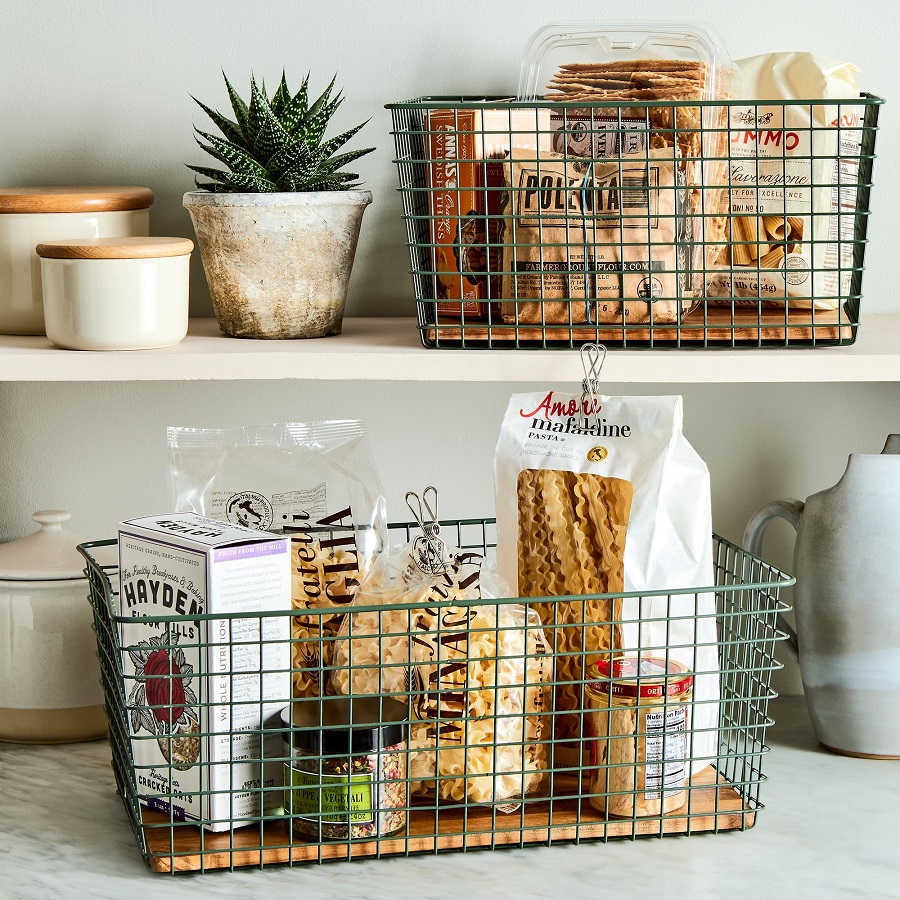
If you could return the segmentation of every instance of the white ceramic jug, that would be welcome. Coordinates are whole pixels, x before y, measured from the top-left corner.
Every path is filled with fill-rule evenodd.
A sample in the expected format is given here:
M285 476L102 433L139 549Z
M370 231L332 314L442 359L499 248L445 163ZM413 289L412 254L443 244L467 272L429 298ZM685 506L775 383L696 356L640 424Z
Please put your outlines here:
M788 646L800 667L808 709L819 741L829 749L847 755L880 758L900 758L900 434L890 435L881 454L851 454L844 474L833 488L811 495L804 504L795 500L778 500L758 510L747 526L743 545L758 555L767 523L776 516L784 518L798 530L794 553L796 633L784 622L779 623L789 634Z

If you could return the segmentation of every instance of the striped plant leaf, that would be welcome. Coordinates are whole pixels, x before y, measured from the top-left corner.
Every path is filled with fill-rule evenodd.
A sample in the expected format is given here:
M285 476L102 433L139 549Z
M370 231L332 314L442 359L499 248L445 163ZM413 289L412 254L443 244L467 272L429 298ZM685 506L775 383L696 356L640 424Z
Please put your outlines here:
M267 161L265 167L271 176L279 177L289 171L308 172L318 166L323 157L319 153L313 154L302 137L295 139L271 156Z
M229 141L244 149L250 149L245 142L243 135L237 123L232 121L206 105L191 94L192 99L198 104L216 125L225 137Z
M335 173L342 167L368 153L372 152L374 148L361 149L363 150L350 151L341 155L327 158L322 168L329 174Z
M215 168L200 166L196 166L191 164L187 164L188 168L199 174L212 179L218 182L226 182L228 173L224 171Z
M252 154L223 139L211 134L195 129L198 134L207 141L208 145L197 139L197 143L207 152L224 163L232 170L254 175L265 178L267 173L263 165L256 160Z
M267 160L275 153L289 145L291 137L274 114L267 101L261 112L262 125L254 142L253 149L253 155L258 161Z
M308 145L313 146L319 143L319 139L323 133L329 119L341 101L340 95L333 101L329 102L330 94L334 84L334 78L323 93L310 108L303 120L291 133L302 133L305 137ZM319 135L313 139L310 135Z
M273 112L276 116L280 118L291 98L291 96L286 81L285 71L283 71L278 88L273 96L270 104Z
M267 99L256 82L255 77L251 74L251 97L248 109L248 123L249 129L248 138L255 146L256 139L263 124L264 116L264 109L271 110Z
M355 127L336 136L321 144L320 149L325 156L329 156L342 146L360 130L363 126L367 124L369 120L366 121Z
M293 134L300 122L305 118L307 113L308 91L308 83L309 75L307 74L304 79L300 89L288 103L280 116L281 121L283 126L288 132Z
M263 193L274 192L278 191L278 186L274 183L266 178L237 172L232 172L227 175L227 183L233 192L242 192Z
M223 72L223 76L228 90L230 100L236 119L237 124L242 134L244 145L249 147L252 142L249 127L249 109L242 99L237 93Z

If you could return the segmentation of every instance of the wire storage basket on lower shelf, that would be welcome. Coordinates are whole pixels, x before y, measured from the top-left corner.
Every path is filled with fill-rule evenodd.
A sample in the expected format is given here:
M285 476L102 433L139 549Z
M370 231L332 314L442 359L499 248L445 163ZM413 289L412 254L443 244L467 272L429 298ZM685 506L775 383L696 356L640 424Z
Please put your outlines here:
M262 616L185 614L141 618L152 638L137 643L121 639L136 622L118 596L116 568L98 562L116 541L84 543L116 782L142 853L152 870L166 873L442 852L752 828L759 812L768 713L779 613L787 609L778 592L793 579L724 539L713 537L715 586L642 595L459 600L298 610ZM444 522L444 537L465 550L490 556L494 545L493 519ZM591 652L605 632L620 661L640 656L640 671L606 670L607 675L561 678L604 655ZM159 745L162 761L143 765L141 743ZM665 640L648 643L643 636L648 622L662 623ZM677 621L695 640L671 641L666 623ZM615 619L595 620L600 599L614 603ZM392 535L410 540L414 525L394 525ZM158 596L150 586L140 613L152 607ZM200 776L192 792L185 789L191 769ZM346 734L348 708L354 734ZM704 645L697 635L715 635Z
M391 104L399 181L421 338L429 348L573 348L589 341L624 347L773 347L846 345L856 341L880 98L864 93L858 99L818 101L571 102L432 97Z

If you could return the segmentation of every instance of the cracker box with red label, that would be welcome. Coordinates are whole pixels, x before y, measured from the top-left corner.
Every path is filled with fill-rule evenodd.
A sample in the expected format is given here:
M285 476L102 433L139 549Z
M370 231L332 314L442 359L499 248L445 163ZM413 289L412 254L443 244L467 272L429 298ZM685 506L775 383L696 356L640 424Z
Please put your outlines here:
M119 627L132 752L141 802L177 821L192 820L212 831L229 830L280 805L280 764L266 762L280 755L279 733L262 729L290 700L290 617L264 614L290 610L290 540L190 513L174 513L128 520L119 525L120 589L117 614L132 619Z

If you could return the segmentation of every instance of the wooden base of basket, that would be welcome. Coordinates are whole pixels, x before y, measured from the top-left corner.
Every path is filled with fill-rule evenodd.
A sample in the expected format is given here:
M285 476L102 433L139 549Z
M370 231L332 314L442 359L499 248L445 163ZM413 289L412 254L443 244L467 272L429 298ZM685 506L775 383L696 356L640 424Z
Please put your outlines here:
M694 345L702 343L736 345L825 343L850 343L853 339L853 327L844 311L836 310L792 310L786 316L783 310L767 309L761 313L754 307L711 307L701 306L686 317L680 327L661 325L647 327L628 325L624 334L622 325L602 325L598 328L574 325L571 329L563 326L496 325L490 326L468 321L462 327L458 318L440 317L437 326L423 326L423 337L429 342L439 342L439 346L448 346L465 338L466 345L490 341L493 345L501 344L539 342L551 345L600 341L612 346L644 343Z
M433 809L411 812L408 833L373 841L287 844L291 841L285 822L275 822L265 825L261 841L259 827L250 826L226 833L203 832L195 826L180 823L170 828L167 815L141 808L150 867L156 872L187 871L329 860L428 853L438 850L458 850L564 841L750 828L756 816L737 791L710 766L692 778L688 804L666 816L634 820L608 819L585 800L567 799L548 801L529 803L513 814L494 813L490 807L439 810L440 831L448 833L435 835L436 815ZM565 779L557 778L556 789L565 794Z

